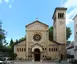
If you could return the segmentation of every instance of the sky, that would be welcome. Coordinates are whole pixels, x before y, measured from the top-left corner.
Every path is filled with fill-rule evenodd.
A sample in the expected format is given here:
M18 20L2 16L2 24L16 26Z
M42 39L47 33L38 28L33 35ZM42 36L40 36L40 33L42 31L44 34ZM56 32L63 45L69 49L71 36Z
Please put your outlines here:
M66 26L70 27L72 31L72 34L70 38L68 39L72 41L74 40L74 21L72 20L76 14L77 12L77 0L0 0L0 20L3 24L2 23L2 28L6 31L7 35L6 33L6 38L7 42L9 42L11 38L15 41L17 39L19 39L25 36L26 34L26 30L25 25L26 25L34 21L38 16L38 20L48 25L49 25L49 27L53 25L53 21L52 17L55 9L57 7L65 7L67 8L66 17Z

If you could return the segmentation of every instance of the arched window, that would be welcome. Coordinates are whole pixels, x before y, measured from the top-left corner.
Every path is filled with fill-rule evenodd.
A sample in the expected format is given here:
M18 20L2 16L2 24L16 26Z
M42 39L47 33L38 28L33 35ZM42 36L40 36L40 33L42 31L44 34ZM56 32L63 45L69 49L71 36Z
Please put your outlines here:
M64 18L64 13L58 13L58 18Z
M60 17L61 19L62 15L60 12Z
M26 48L24 48L24 53L26 50Z
M22 51L23 53L23 49L22 47Z
M60 13L58 13L58 18L60 18Z
M49 50L50 52L50 47Z
M17 48L17 52L19 52L19 48Z
M62 18L64 18L64 13L62 13Z
M44 58L44 55L43 56Z
M21 49L20 47L20 51L21 53Z
M44 52L44 47L43 50Z

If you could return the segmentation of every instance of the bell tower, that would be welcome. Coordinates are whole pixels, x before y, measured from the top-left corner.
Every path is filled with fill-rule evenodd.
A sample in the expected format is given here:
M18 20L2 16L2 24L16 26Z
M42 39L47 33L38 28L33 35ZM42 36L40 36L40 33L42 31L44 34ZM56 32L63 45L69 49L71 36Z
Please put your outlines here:
M67 8L61 7L57 7L55 10L52 18L54 22L53 21L53 26L54 30L53 33L53 37L54 41L55 41L62 44L66 44L66 12Z

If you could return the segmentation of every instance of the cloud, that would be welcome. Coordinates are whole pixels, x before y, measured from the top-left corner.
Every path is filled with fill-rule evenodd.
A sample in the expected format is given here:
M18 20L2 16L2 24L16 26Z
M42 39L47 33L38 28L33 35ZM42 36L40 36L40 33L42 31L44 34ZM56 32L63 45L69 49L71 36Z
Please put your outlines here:
M11 1L9 0L0 0L0 4L3 2L8 3Z
M77 0L66 0L68 1L64 2L64 6L69 8L73 7L77 7Z
M2 2L8 3L6 4L10 7L8 8L12 8L12 3L15 1L13 0L0 0L0 4L2 4Z
M3 0L7 3L9 3L10 0Z
M69 24L74 21L72 20L76 14L77 12L77 0L61 0L62 4L61 2L61 6L65 7L69 10L68 11L66 15L66 24Z
M2 2L2 0L0 0L0 5Z
M12 5L10 3L9 8L12 8Z
M74 8L74 9L66 14L66 24L70 24L70 23L74 21L72 20L76 14L77 12L77 8Z

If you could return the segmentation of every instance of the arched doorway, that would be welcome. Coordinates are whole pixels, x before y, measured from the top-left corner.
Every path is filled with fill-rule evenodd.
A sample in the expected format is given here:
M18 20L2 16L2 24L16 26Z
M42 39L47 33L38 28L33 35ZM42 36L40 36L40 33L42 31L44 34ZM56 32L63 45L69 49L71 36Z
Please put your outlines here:
M40 61L40 50L39 49L35 49L34 52L34 60L36 61Z

